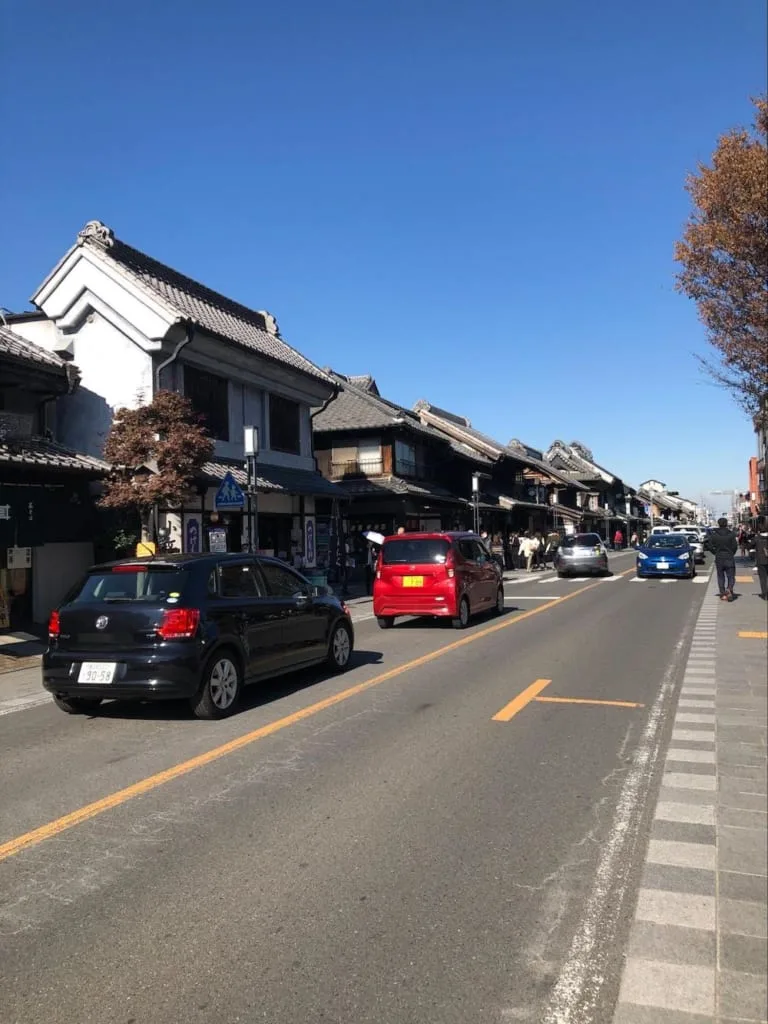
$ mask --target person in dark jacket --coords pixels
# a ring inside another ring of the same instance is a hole
[[[755,538],[755,558],[761,593],[760,596],[763,600],[768,600],[768,518],[762,520]]]
[[[726,518],[719,518],[717,528],[710,533],[707,542],[707,546],[714,556],[720,595],[721,600],[729,601],[733,599],[733,591],[735,583],[735,555],[738,548],[737,538],[733,531],[728,528],[728,522]]]

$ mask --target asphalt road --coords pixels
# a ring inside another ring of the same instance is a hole
[[[478,620],[464,633],[417,621],[381,632],[372,619],[358,623],[355,666],[341,678],[308,673],[249,696],[242,713],[222,723],[198,722],[174,705],[127,709],[107,705],[97,718],[69,718],[48,704],[0,717],[0,1020],[5,1024],[251,1024],[480,1024],[526,1020],[542,1024],[610,1021],[654,790],[687,639],[706,588],[691,582],[632,582],[633,556],[614,557],[615,578],[593,581],[528,580],[506,586],[508,613],[501,619]],[[621,704],[560,703],[549,698],[613,701]]]

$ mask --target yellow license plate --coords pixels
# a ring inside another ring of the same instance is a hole
[[[423,587],[424,583],[424,576],[403,576],[403,587],[408,588],[416,588]]]

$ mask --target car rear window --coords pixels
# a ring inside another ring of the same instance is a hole
[[[440,538],[423,539],[411,538],[404,538],[386,542],[382,549],[382,561],[384,565],[407,564],[443,564],[450,549],[450,541]]]
[[[577,547],[594,547],[602,543],[599,535],[591,534],[578,534],[566,536],[562,541],[561,546],[566,548]]]
[[[688,545],[688,541],[684,535],[674,534],[652,536],[648,539],[647,546],[650,548],[658,548],[671,549],[684,547]]]
[[[101,570],[88,574],[68,596],[67,603],[120,602],[132,602],[155,603],[164,602],[170,598],[181,598],[189,579],[189,572],[173,567],[118,566],[111,570]]]

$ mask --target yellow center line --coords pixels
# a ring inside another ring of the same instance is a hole
[[[734,581],[741,583],[749,583],[753,581],[754,577],[752,576],[736,576]]]
[[[768,639],[768,632],[758,631],[738,631],[738,638],[763,639]]]
[[[492,717],[492,721],[508,722],[520,711],[536,698],[539,693],[547,686],[551,683],[551,679],[538,679],[519,694]]]
[[[600,705],[633,708],[641,708],[646,706],[642,703],[613,700],[589,699],[558,697],[534,697],[535,702],[549,703],[568,704]]]
[[[395,667],[387,671],[240,736],[201,754],[172,766],[34,829],[0,844],[0,862],[26,849],[33,847],[107,811],[154,790],[167,783],[240,750],[259,740],[283,730],[383,683],[443,657],[447,654],[544,612],[548,609],[575,598],[601,584],[596,582],[543,605],[479,630],[429,653]]]

